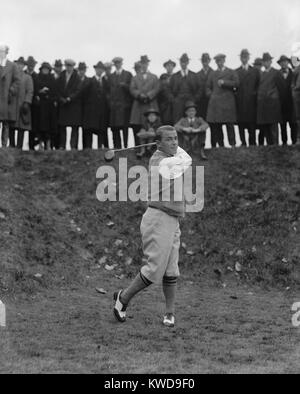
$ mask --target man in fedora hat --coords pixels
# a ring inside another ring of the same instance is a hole
[[[58,85],[57,83],[61,74],[63,70],[63,65],[62,60],[58,59],[54,61],[53,68],[53,74],[55,82],[55,98],[54,104],[52,124],[53,124],[53,131],[51,134],[51,148],[54,149],[58,150],[60,145],[60,136],[58,123],[59,111],[58,103],[57,99]]]
[[[273,57],[268,53],[264,53],[262,58],[264,70],[261,74],[258,91],[257,110],[257,123],[260,129],[259,138],[259,144],[264,145],[266,139],[268,145],[278,144],[279,129],[278,124],[282,122],[282,114],[281,99],[284,88],[283,81],[279,71],[272,67],[272,61]]]
[[[282,55],[277,63],[281,66],[280,75],[281,75],[284,88],[283,93],[281,97],[282,117],[283,117],[281,124],[280,122],[281,136],[283,145],[287,145],[287,125],[290,125],[292,143],[296,145],[297,141],[298,126],[297,124],[292,92],[293,71],[290,67],[291,59],[284,55]]]
[[[257,69],[259,72],[260,73],[261,73],[263,65],[263,63],[262,58],[255,58],[255,60],[253,64],[253,67]]]
[[[130,85],[130,92],[134,99],[132,108],[131,112],[130,123],[133,129],[135,141],[136,146],[139,143],[137,135],[141,128],[144,121],[144,114],[151,106],[158,110],[157,97],[160,88],[159,83],[157,76],[149,72],[149,65],[150,61],[147,55],[145,55],[140,57],[141,71],[137,75],[132,78]]]
[[[218,144],[220,148],[224,146],[223,124],[225,124],[227,129],[228,139],[230,146],[235,147],[236,143],[234,125],[237,121],[236,105],[235,96],[235,92],[239,85],[239,79],[237,74],[235,71],[225,67],[225,63],[226,55],[222,54],[219,54],[214,57],[218,68],[210,74],[207,84],[207,94],[210,99],[209,100],[207,115],[207,121],[211,127],[211,144],[213,148]]]
[[[31,130],[29,133],[29,149],[33,151],[35,147],[38,143],[38,133],[37,128],[38,118],[38,104],[34,99],[32,103],[31,110]],[[34,89],[34,93],[36,92],[36,88],[37,80],[38,73],[34,70],[37,64],[37,62],[33,56],[28,56],[26,63],[26,68],[25,73],[31,76],[31,77],[33,81]]]
[[[56,92],[55,87],[55,79],[52,73],[52,69],[51,65],[47,62],[43,62],[41,65],[36,84],[35,101],[38,102],[37,123],[37,127],[38,137],[40,145],[40,149],[51,150],[51,142],[52,136],[56,131],[56,124],[54,124],[54,120],[55,114],[56,109],[54,105]]]
[[[149,108],[144,114],[145,119],[142,127],[140,131],[137,136],[138,136],[140,144],[146,144],[154,142],[156,135],[156,131],[161,125],[160,116],[159,111],[155,108]],[[151,157],[152,147],[141,147],[139,152],[135,155],[140,159],[148,153]]]
[[[98,148],[101,149],[104,145],[104,148],[108,148],[108,137],[107,130],[108,126],[107,122],[108,102],[109,87],[108,82],[104,76],[105,72],[105,65],[100,61],[94,66],[95,74],[90,80],[86,94],[85,109],[83,119],[83,131],[87,138],[91,138],[92,134],[96,134],[98,138]]]
[[[16,113],[16,121],[10,127],[9,138],[11,147],[16,147],[15,140],[15,131],[18,131],[17,146],[18,149],[22,149],[24,141],[24,131],[31,131],[31,106],[34,93],[34,88],[33,81],[30,75],[25,73],[24,70],[26,63],[24,58],[20,57],[15,63],[17,64],[19,70],[20,80],[20,84],[18,90],[15,109]]]
[[[171,93],[173,97],[173,120],[174,124],[178,122],[182,116],[185,109],[185,105],[187,101],[195,101],[198,91],[198,80],[195,72],[190,71],[188,67],[190,59],[185,52],[180,58],[180,70],[171,77],[170,83],[170,87]]]
[[[88,68],[85,62],[79,62],[77,70],[79,77],[81,81],[80,93],[81,111],[81,121],[80,125],[82,128],[82,141],[83,149],[91,149],[92,147],[92,134],[88,132],[85,132],[83,128],[83,120],[86,104],[89,84],[91,79],[87,77],[86,73]]]
[[[66,59],[64,63],[65,69],[61,74],[57,82],[59,110],[59,116],[58,121],[60,132],[60,149],[65,150],[66,148],[66,128],[71,126],[71,149],[78,149],[78,132],[81,121],[81,103],[80,98],[81,80],[75,68],[76,62],[72,59]]]
[[[237,111],[237,116],[240,138],[243,146],[247,146],[246,137],[246,130],[248,131],[249,139],[249,145],[256,145],[256,127],[257,105],[257,94],[260,77],[260,72],[249,64],[250,54],[247,49],[243,49],[240,54],[241,66],[236,71],[239,78],[239,86],[236,93]]]
[[[213,72],[213,70],[210,66],[211,59],[209,54],[207,53],[203,53],[201,57],[202,69],[197,73],[198,83],[198,91],[196,103],[197,105],[197,111],[198,115],[204,119],[206,119],[209,99],[207,96],[206,91],[206,87],[209,75]]]
[[[2,125],[2,146],[3,148],[7,147],[8,142],[9,138],[9,126],[11,123],[16,121],[16,112],[15,108],[16,104],[16,98],[18,90],[20,83],[20,77],[17,65],[9,60],[8,57],[9,48],[8,45],[0,43],[0,111],[0,122]]]
[[[163,73],[160,77],[160,90],[158,96],[158,102],[161,118],[162,124],[169,125],[173,125],[173,97],[170,88],[170,81],[173,74],[174,76],[174,68],[176,67],[176,63],[170,59],[163,64],[163,66],[166,70],[166,73]]]
[[[128,133],[132,102],[132,97],[130,93],[130,86],[132,78],[132,74],[130,72],[123,69],[123,58],[119,57],[115,57],[112,61],[116,70],[110,75],[110,125],[113,135],[114,148],[121,148],[121,129],[123,133],[124,148],[127,148],[128,144]]]

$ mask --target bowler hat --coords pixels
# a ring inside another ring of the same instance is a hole
[[[78,66],[78,70],[86,70],[87,68],[87,66],[85,62],[79,62]]]
[[[283,54],[277,62],[279,64],[281,64],[281,62],[286,61],[290,62],[291,60],[291,59],[284,55]]]
[[[153,114],[152,113],[157,115],[158,117],[159,115],[159,111],[155,108],[152,107],[150,108],[146,111],[145,110],[144,115],[146,118],[149,114]]]
[[[263,54],[262,61],[269,61],[273,59],[274,58],[270,55],[271,54],[267,52]]]
[[[190,59],[186,53],[184,53],[180,58],[179,60],[182,62],[189,62]]]
[[[121,57],[115,57],[114,59],[113,57],[112,63],[114,64],[118,63],[122,63],[123,62],[123,58]]]
[[[256,58],[253,64],[255,66],[262,66],[263,64],[262,58]]]
[[[61,60],[59,59],[57,61],[56,59],[54,63],[54,67],[60,68],[58,67],[63,67],[63,64]]]
[[[149,63],[150,61],[150,60],[147,55],[143,55],[142,57],[141,55],[140,62],[140,63],[145,64],[145,63]]]
[[[203,61],[211,61],[211,58],[209,54],[207,53],[203,53],[200,60]]]
[[[43,70],[41,69],[46,68],[50,71],[52,70],[52,69],[51,65],[47,62],[43,62],[41,65],[40,70]]]
[[[240,57],[245,56],[250,56],[250,53],[248,49],[242,49],[240,55]]]
[[[76,64],[76,62],[72,59],[66,59],[64,63],[66,67],[67,66],[69,65],[70,66],[75,66]]]
[[[20,56],[22,57],[17,58],[19,59],[14,62],[17,63],[18,63],[26,65],[26,61],[25,61],[24,57]]]
[[[226,57],[226,55],[221,53],[220,53],[215,56],[214,57],[215,60],[221,59],[225,59]]]
[[[105,68],[104,64],[100,61],[95,65],[93,66],[95,69],[98,68],[105,69]]]
[[[187,101],[185,105],[185,111],[186,111],[191,108],[193,108],[197,109],[197,108],[194,102],[192,101]]]
[[[34,58],[33,56],[29,56],[26,62],[27,65],[31,66],[35,66],[37,63],[37,62]]]
[[[166,67],[168,65],[173,65],[173,67],[176,67],[176,63],[170,59],[164,63],[163,66],[164,67]]]

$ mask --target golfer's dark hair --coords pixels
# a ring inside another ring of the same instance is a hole
[[[157,129],[156,134],[156,139],[157,141],[161,141],[162,137],[164,132],[171,131],[176,131],[176,130],[173,126],[165,125],[167,126],[162,126]]]

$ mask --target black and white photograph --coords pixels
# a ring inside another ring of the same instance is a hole
[[[95,374],[100,376],[98,388],[105,391],[200,390],[200,375],[300,374],[300,1],[192,0],[4,0],[0,6],[0,374],[45,375]]]

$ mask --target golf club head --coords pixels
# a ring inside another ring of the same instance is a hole
[[[105,152],[104,157],[104,158],[106,162],[110,162],[114,159],[115,155],[115,152],[113,150],[109,150]]]

